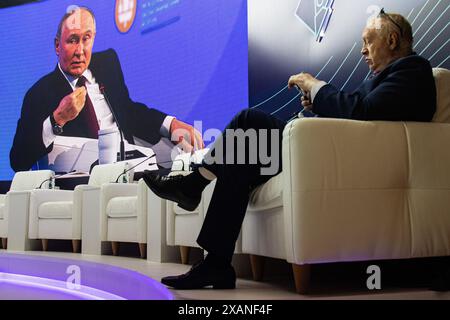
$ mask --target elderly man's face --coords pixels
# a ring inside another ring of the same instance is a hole
[[[393,57],[392,52],[390,48],[388,40],[380,34],[379,30],[374,27],[369,25],[364,29],[362,37],[363,39],[363,47],[361,52],[365,58],[365,60],[371,70],[376,74],[380,72],[391,62]]]
[[[95,27],[92,15],[86,10],[77,11],[66,19],[62,27],[60,39],[56,39],[55,44],[55,48],[61,68],[65,72],[73,76],[78,77],[88,68],[91,60],[93,46],[95,34]]]

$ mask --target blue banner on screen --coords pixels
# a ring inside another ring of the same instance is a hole
[[[210,128],[222,129],[236,112],[248,106],[248,73],[247,0],[208,1],[166,0],[68,1],[47,0],[0,10],[0,37],[3,49],[0,77],[0,97],[2,141],[0,147],[0,180],[10,180],[14,174],[10,164],[9,156],[25,93],[37,80],[54,70],[57,62],[54,45],[54,40],[59,21],[70,5],[88,6],[96,16],[96,35],[93,53],[111,48],[117,52],[131,99],[173,116],[182,121],[192,124],[197,120],[202,121],[203,130]]]

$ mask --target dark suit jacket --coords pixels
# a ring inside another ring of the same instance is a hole
[[[431,66],[429,61],[417,55],[413,54],[397,60],[388,66],[379,74],[372,79],[364,82],[357,90],[350,94],[345,93],[328,84],[321,88],[315,97],[312,111],[322,117],[345,118],[349,119],[364,120],[409,121],[431,121],[436,109],[436,88]]]
[[[30,88],[25,96],[12,147],[10,153],[10,161],[12,169],[16,171],[29,169],[41,158],[53,150],[53,143],[47,149],[42,142],[42,125],[44,121],[58,106],[63,97],[74,91],[57,66],[54,71],[43,77]],[[147,108],[144,104],[133,102],[130,98],[128,90],[126,86],[118,57],[114,50],[110,49],[92,55],[91,63],[89,67],[98,84],[103,84],[111,105],[117,116],[117,120],[124,133],[124,137],[129,143],[133,143],[133,136],[147,141],[153,145],[160,140],[160,128],[167,115],[154,109]],[[87,137],[86,132],[87,125],[80,116],[65,124],[63,135],[68,136]]]

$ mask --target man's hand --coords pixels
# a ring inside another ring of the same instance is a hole
[[[301,74],[294,75],[290,77],[288,83],[288,87],[289,89],[295,86],[296,85],[300,88],[301,88],[303,92],[307,95],[310,93],[313,87],[316,83],[320,82],[319,80],[315,78],[311,75],[307,73],[299,73]]]
[[[311,96],[310,94],[312,89],[314,85],[320,82],[319,80],[315,78],[311,75],[307,73],[301,73],[296,75],[291,76],[288,82],[288,87],[289,89],[295,86],[299,87],[303,91],[304,95],[301,98],[301,103],[305,110],[311,110],[312,108]]]
[[[201,134],[189,124],[183,122],[176,119],[173,119],[170,127],[171,141],[177,144],[180,148],[186,152],[192,152],[204,148],[204,143]]]
[[[85,86],[78,88],[73,92],[62,99],[59,105],[53,114],[55,120],[58,125],[63,126],[68,122],[76,118],[83,108],[85,104],[87,92]]]
[[[304,110],[309,111],[311,111],[313,104],[311,103],[309,95],[307,97],[303,96],[301,98],[301,103],[304,108]]]

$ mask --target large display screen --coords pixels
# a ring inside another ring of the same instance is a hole
[[[251,107],[260,109],[285,120],[291,117],[294,111],[298,112],[300,107],[298,91],[287,89],[287,82],[290,76],[302,72],[307,72],[324,81],[328,82],[345,91],[352,92],[369,76],[369,70],[361,54],[362,42],[361,36],[368,18],[379,13],[382,7],[386,12],[399,13],[408,19],[412,26],[414,37],[414,49],[416,53],[430,60],[432,67],[450,68],[450,0],[403,0],[399,1],[377,0],[248,0],[249,48],[249,98]]]
[[[208,0],[122,0],[100,1],[47,0],[24,5],[0,9],[0,35],[3,51],[0,67],[0,123],[1,133],[0,156],[0,180],[10,180],[14,173],[10,166],[9,155],[25,94],[36,81],[56,68],[57,60],[54,45],[54,39],[60,19],[70,5],[87,6],[94,12],[96,19],[96,35],[93,52],[97,52],[112,48],[117,52],[131,98],[191,124],[196,120],[201,121],[203,131],[212,128],[222,129],[236,112],[248,106],[248,77],[247,0],[212,1]]]

